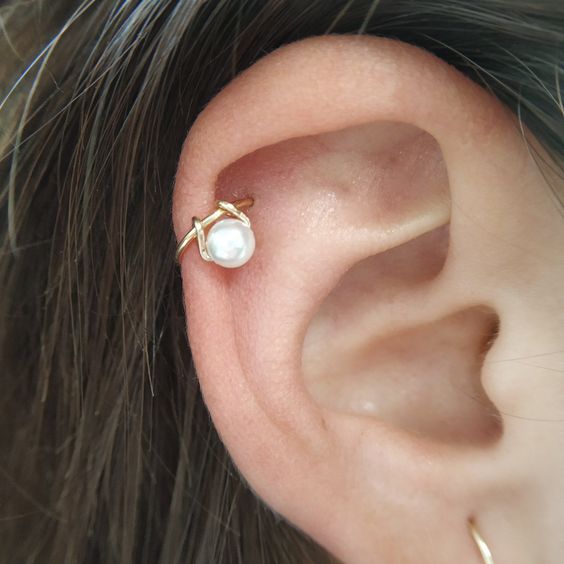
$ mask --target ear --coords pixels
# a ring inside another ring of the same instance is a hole
[[[556,417],[564,408],[562,377],[542,371],[542,387],[534,368],[507,360],[560,350],[564,328],[562,291],[564,223],[529,152],[514,117],[488,93],[430,54],[399,42],[369,37],[328,36],[308,39],[276,50],[235,79],[207,105],[190,131],[181,155],[174,196],[174,225],[179,240],[192,226],[192,216],[203,218],[216,208],[216,199],[255,198],[248,213],[256,236],[256,253],[244,267],[229,270],[201,260],[194,242],[181,258],[189,341],[205,400],[217,429],[241,472],[264,501],[344,561],[351,563],[395,562],[442,563],[481,561],[465,523],[475,516],[497,560],[515,563],[538,561],[546,529],[531,525],[543,507],[541,491],[563,481],[562,427],[547,439],[543,426],[526,425],[521,417]],[[538,459],[551,461],[541,472]]]

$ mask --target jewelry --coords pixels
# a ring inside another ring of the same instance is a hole
[[[217,209],[202,220],[196,217],[192,217],[193,227],[182,239],[178,245],[176,252],[176,260],[178,260],[189,244],[195,239],[197,240],[200,254],[205,261],[213,262],[226,268],[235,268],[244,265],[253,255],[255,248],[255,239],[250,220],[240,209],[251,207],[255,201],[250,197],[231,203],[221,200],[217,201]],[[210,225],[226,214],[233,217],[219,221],[213,225],[206,236],[204,230]]]
[[[488,546],[478,531],[476,527],[475,523],[473,519],[468,519],[468,525],[470,533],[474,540],[477,546],[484,563],[485,564],[494,564],[493,556]]]

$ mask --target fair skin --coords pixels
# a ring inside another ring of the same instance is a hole
[[[214,200],[253,196],[256,204],[248,211],[258,244],[254,256],[244,267],[230,270],[202,261],[193,243],[181,259],[189,340],[206,405],[238,468],[262,500],[346,563],[482,563],[465,523],[473,515],[498,564],[558,563],[564,548],[564,424],[564,380],[562,374],[564,327],[564,218],[521,136],[518,122],[497,100],[442,61],[417,48],[381,38],[325,36],[294,43],[264,57],[230,83],[205,108],[190,131],[181,154],[174,195],[173,218],[178,239],[192,226],[192,216],[204,217],[214,209]],[[479,352],[488,340],[493,343],[484,360]]]

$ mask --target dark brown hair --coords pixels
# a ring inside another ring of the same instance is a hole
[[[0,461],[0,562],[5,563],[155,564],[194,563],[286,563],[327,562],[329,557],[255,497],[230,460],[203,405],[186,340],[184,313],[170,215],[172,186],[181,145],[198,112],[234,75],[280,45],[306,36],[330,33],[368,33],[397,38],[424,47],[450,62],[503,100],[561,164],[564,157],[564,123],[560,82],[563,76],[564,4],[559,0],[207,0],[21,0],[0,3],[1,42],[0,179],[1,236],[0,267],[1,448]]]

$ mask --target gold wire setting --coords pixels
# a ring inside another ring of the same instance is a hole
[[[203,219],[196,217],[192,217],[193,227],[186,234],[178,244],[176,252],[176,260],[178,261],[182,254],[193,240],[197,240],[200,255],[202,259],[208,262],[213,262],[214,259],[209,254],[206,242],[205,229],[225,215],[231,216],[239,220],[250,229],[251,225],[250,218],[240,210],[251,207],[254,203],[254,199],[249,197],[231,203],[226,201],[220,200],[217,201],[217,209],[212,213]]]

